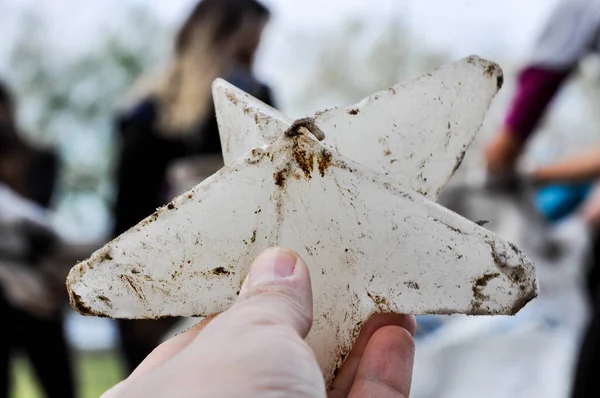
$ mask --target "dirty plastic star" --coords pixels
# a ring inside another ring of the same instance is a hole
[[[300,253],[311,270],[314,300],[314,324],[306,340],[314,350],[328,384],[352,346],[362,323],[374,312],[389,311],[412,314],[514,314],[538,294],[534,267],[516,246],[434,202],[459,166],[466,150],[479,129],[494,96],[502,85],[502,70],[495,64],[474,56],[436,69],[418,78],[376,94],[351,107],[325,111],[296,122],[220,79],[213,86],[225,164],[224,168],[94,253],[91,258],[74,266],[67,280],[72,305],[83,314],[119,318],[153,318],[171,316],[205,316],[226,310],[235,302],[237,294],[254,258],[269,246],[291,247]]]

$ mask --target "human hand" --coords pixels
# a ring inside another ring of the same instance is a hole
[[[255,261],[243,285],[237,302],[228,310],[215,316],[206,318],[194,327],[158,346],[128,378],[105,393],[104,398],[136,397],[324,397],[334,398],[371,396],[376,397],[408,397],[411,383],[414,352],[415,319],[411,316],[392,314],[376,314],[365,323],[354,346],[327,393],[323,376],[311,349],[304,340],[312,324],[312,295],[309,271],[302,259],[295,253],[286,249],[274,248],[261,253]]]
[[[487,145],[484,150],[485,161],[488,173],[495,176],[514,173],[516,163],[521,153],[522,147],[522,143],[512,134],[509,131],[503,130],[496,134],[492,140]]]
[[[13,264],[5,262],[0,262],[0,284],[4,293],[5,298],[14,306],[36,317],[45,318],[55,315],[58,309],[58,305],[51,292],[40,273],[21,264]]]
[[[600,226],[600,184],[597,184],[593,189],[583,204],[582,204],[579,212],[583,218],[586,224],[589,228],[596,229]]]

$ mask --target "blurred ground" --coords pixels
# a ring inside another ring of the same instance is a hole
[[[558,398],[567,397],[571,384],[573,365],[576,358],[581,331],[587,319],[587,306],[582,291],[582,273],[589,257],[589,244],[587,232],[578,219],[568,219],[550,228],[541,237],[536,216],[520,206],[520,201],[510,197],[491,196],[481,191],[473,193],[459,186],[461,201],[460,213],[472,220],[483,219],[490,220],[486,227],[514,242],[526,253],[535,264],[540,286],[540,295],[513,317],[474,317],[460,316],[420,318],[421,324],[430,326],[430,331],[421,335],[417,340],[415,371],[411,397],[421,398],[496,397],[537,397]],[[551,242],[561,248],[559,256],[542,257],[540,247]],[[441,201],[452,207],[453,187],[449,187]]]

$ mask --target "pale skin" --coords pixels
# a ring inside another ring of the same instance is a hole
[[[534,170],[528,176],[535,185],[546,185],[556,183],[574,183],[594,180],[600,177],[600,146],[598,146],[576,154],[554,164]],[[522,151],[522,143],[513,137],[510,131],[504,130],[497,134],[485,149],[485,158],[488,171],[492,176],[513,171],[516,163]],[[598,185],[579,210],[579,214],[590,227],[600,227],[600,185]]]
[[[260,254],[255,261],[240,293],[238,301],[228,310],[215,316],[206,318],[194,327],[158,346],[128,378],[105,393],[102,398],[139,397],[323,397],[335,398],[350,397],[385,397],[405,398],[409,396],[413,368],[415,320],[413,316],[394,314],[375,314],[365,323],[355,344],[328,392],[313,352],[304,339],[310,330],[312,321],[312,296],[309,269],[296,252],[281,248],[271,248]]]
[[[523,149],[523,143],[515,137],[515,136],[509,129],[505,127],[495,135],[487,145],[484,151],[486,166],[490,174],[497,175],[512,172],[519,157]]]
[[[583,182],[597,180],[600,176],[600,147],[594,147],[556,163],[536,170],[531,173],[531,177],[534,182],[539,184]],[[579,213],[589,227],[600,228],[600,185],[597,184],[590,195],[579,209]]]
[[[567,183],[589,181],[600,177],[600,146],[583,151],[551,165],[537,169],[531,173],[532,180],[539,184],[544,184],[560,182]]]

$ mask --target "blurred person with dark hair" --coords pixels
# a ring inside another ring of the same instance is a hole
[[[502,129],[495,135],[484,151],[489,176],[498,179],[516,174],[516,165],[526,146],[556,95],[578,68],[579,64],[587,55],[600,53],[600,0],[562,0],[552,12],[542,31],[530,60],[519,74],[516,92]],[[552,222],[578,211],[589,227],[598,235],[600,214],[600,191],[590,194],[591,181],[600,175],[592,172],[600,152],[596,150],[586,154],[577,154],[576,158],[534,171],[531,176],[535,183],[543,185],[536,198],[539,210]],[[592,310],[591,320],[580,350],[572,393],[572,397],[600,397],[600,384],[597,380],[600,358],[600,236],[595,236],[593,260],[587,275],[587,291]]]
[[[13,100],[11,94],[6,86],[0,81],[0,123],[8,125],[14,124],[14,105]]]
[[[167,203],[178,193],[169,182],[169,169],[177,159],[200,157],[200,161],[194,166],[196,173],[208,176],[223,166],[220,140],[211,91],[213,80],[221,77],[269,105],[273,105],[271,90],[254,77],[252,67],[263,30],[270,18],[270,10],[255,0],[203,0],[197,4],[177,34],[172,58],[167,70],[159,78],[134,89],[134,96],[141,100],[129,100],[133,105],[118,117],[118,127],[121,146],[117,169],[117,193],[114,214],[115,221],[114,236],[118,236]],[[151,320],[122,320],[118,322],[122,349],[130,372],[160,343],[168,330],[176,324],[177,319]]]
[[[5,331],[0,342],[0,397],[8,397],[10,390],[10,369],[11,357],[21,351],[27,356],[47,397],[65,398],[74,397],[74,386],[71,360],[63,328],[63,318],[60,299],[56,297],[49,283],[51,276],[43,271],[42,262],[56,250],[59,240],[47,221],[45,209],[49,207],[55,184],[58,164],[56,156],[51,152],[33,147],[20,136],[15,123],[14,103],[6,86],[0,82],[0,310]]]

